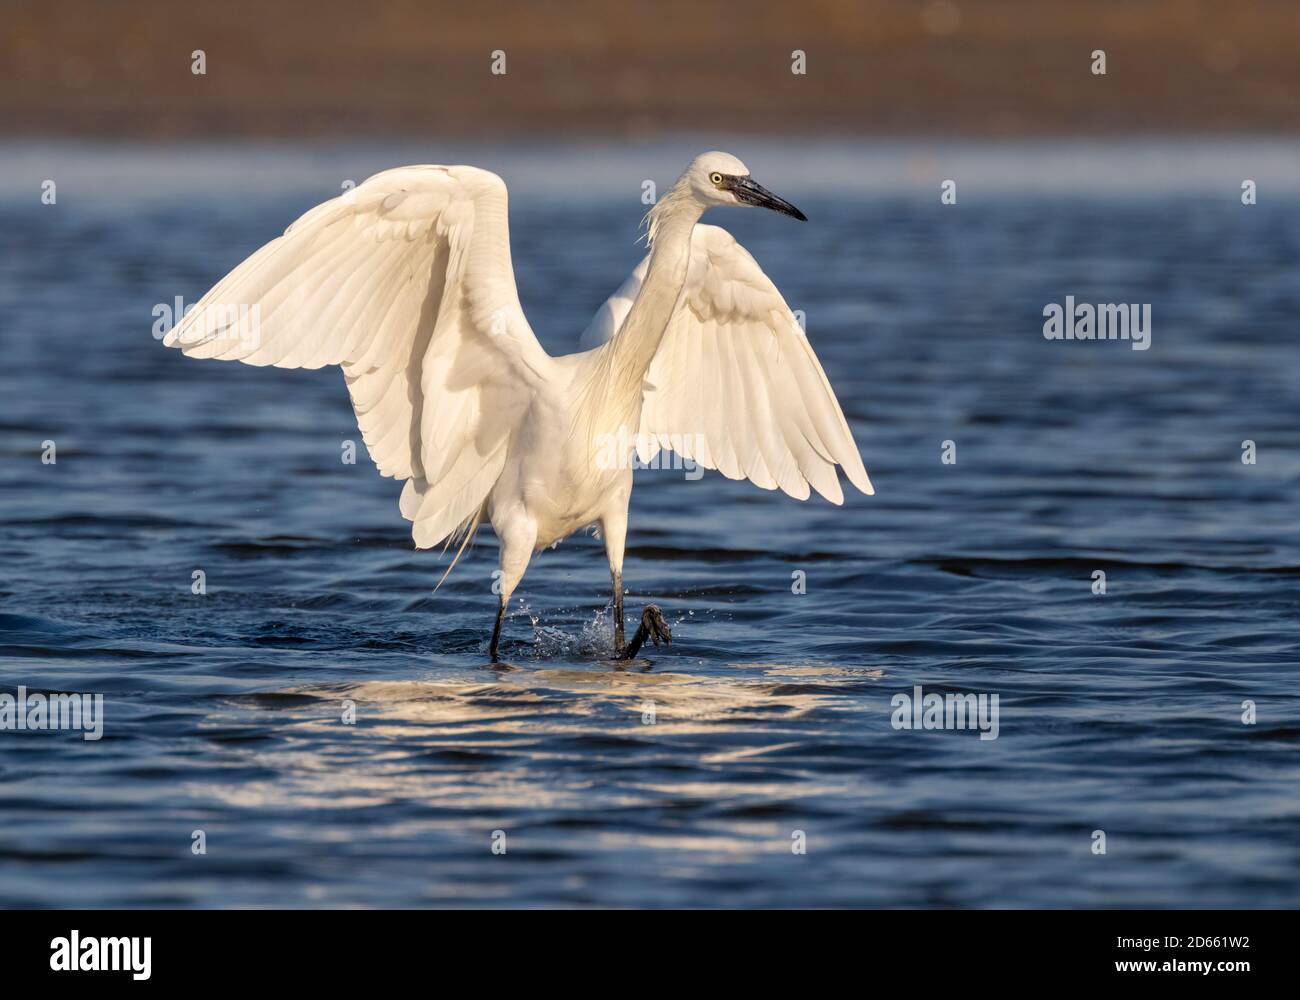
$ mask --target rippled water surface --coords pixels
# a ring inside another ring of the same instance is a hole
[[[1294,906],[1300,886],[1300,703],[1296,700],[1300,569],[1299,201],[1290,193],[1240,205],[1237,170],[1217,190],[973,191],[945,209],[930,185],[837,188],[800,170],[792,154],[765,175],[762,155],[737,147],[758,177],[808,211],[809,225],[763,213],[713,213],[753,252],[806,322],[878,489],[839,508],[670,469],[638,472],[625,574],[630,614],[652,599],[666,609],[676,640],[630,670],[609,665],[608,574],[599,540],[579,535],[534,559],[506,628],[501,669],[486,664],[496,546],[489,530],[435,596],[443,560],[412,548],[393,481],[339,459],[344,441],[359,439],[339,371],[288,371],[186,359],[153,338],[154,304],[196,300],[223,273],[345,179],[424,153],[275,154],[190,175],[163,150],[31,151],[0,202],[0,654],[3,689],[104,693],[105,736],[0,732],[0,901],[8,905]],[[548,350],[570,351],[593,310],[635,264],[641,172],[588,196],[554,183],[530,185],[511,181],[515,263],[525,308]],[[1041,309],[1070,293],[1080,301],[1151,303],[1153,347],[1044,341]],[[913,689],[999,695],[1000,735],[893,729],[890,698]],[[39,181],[66,167],[56,206],[39,204]],[[570,157],[546,175],[597,170],[600,164]],[[41,464],[42,442],[56,442],[57,464]],[[206,832],[207,855],[191,853],[193,831]],[[111,179],[96,174],[97,155],[116,163]],[[206,596],[190,592],[195,569],[206,574]]]

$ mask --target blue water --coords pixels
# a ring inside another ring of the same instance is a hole
[[[672,469],[638,472],[625,573],[630,616],[651,599],[666,609],[676,640],[629,671],[608,664],[608,575],[599,541],[579,535],[534,559],[505,630],[503,669],[486,664],[496,546],[489,530],[435,596],[443,560],[412,548],[394,482],[340,460],[342,442],[359,439],[339,371],[285,371],[182,358],[152,337],[154,304],[196,300],[217,278],[346,178],[438,152],[224,153],[220,168],[192,175],[164,149],[36,149],[0,201],[0,689],[104,693],[104,739],[69,733],[0,732],[0,902],[6,905],[349,906],[473,905],[906,906],[1279,906],[1300,902],[1300,705],[1296,675],[1300,638],[1300,350],[1300,198],[1261,187],[1260,205],[1239,204],[1239,171],[1195,191],[1157,183],[1104,191],[1005,184],[942,208],[929,184],[834,187],[788,152],[775,172],[741,149],[755,175],[808,212],[807,226],[767,213],[717,213],[807,317],[809,334],[858,439],[878,495],[802,503],[709,473],[697,482]],[[639,172],[584,196],[578,181],[599,162],[554,152],[545,184],[513,183],[514,258],[525,309],[548,350],[570,351],[591,313],[638,260]],[[1153,346],[1045,341],[1042,307],[1064,300],[1151,303]],[[1000,735],[893,729],[891,697],[914,689],[999,695]],[[39,179],[68,176],[53,207],[39,203]],[[57,463],[41,464],[43,441],[56,442]],[[207,595],[190,592],[195,569],[206,574]]]

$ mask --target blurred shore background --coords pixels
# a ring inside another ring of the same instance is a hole
[[[1111,134],[1294,133],[1300,123],[1300,10],[1294,0],[1069,0],[825,0],[797,3],[768,0],[706,4],[684,0],[639,4],[502,0],[488,4],[377,0],[365,3],[229,0],[220,4],[21,0],[5,4],[0,46],[0,131],[10,137],[223,138],[237,136],[467,136],[498,141],[529,137],[623,136],[642,139],[690,131],[780,134],[1017,136]],[[1091,72],[1093,50],[1106,51],[1106,75]],[[790,72],[795,49],[806,53],[806,75]],[[496,49],[506,53],[505,75],[490,72]],[[205,53],[206,74],[191,72],[194,50]]]

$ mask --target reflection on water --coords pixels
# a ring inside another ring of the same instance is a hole
[[[534,560],[505,631],[505,668],[485,664],[495,547],[487,531],[437,595],[438,556],[412,551],[392,482],[338,457],[356,431],[340,375],[192,362],[161,348],[150,334],[155,303],[190,300],[318,197],[336,165],[432,158],[374,150],[322,159],[262,151],[251,168],[225,149],[210,173],[192,178],[158,150],[114,151],[168,183],[78,184],[93,153],[73,153],[56,208],[3,191],[0,218],[19,252],[0,256],[0,485],[0,660],[5,688],[105,693],[105,739],[87,744],[72,734],[0,733],[0,901],[10,905],[1288,905],[1294,903],[1297,606],[1300,355],[1294,347],[1300,204],[1280,186],[1248,209],[1234,195],[1250,145],[1195,160],[1196,184],[1032,197],[1010,182],[986,200],[976,183],[948,211],[923,182],[828,185],[788,150],[762,171],[762,153],[731,145],[814,221],[719,214],[808,318],[809,332],[854,427],[879,494],[833,507],[667,470],[638,472],[626,572],[631,616],[652,599],[670,616],[675,642],[625,669],[609,662],[608,580],[599,541],[579,535]],[[554,178],[581,176],[582,160],[535,161],[512,206],[521,297],[544,344],[563,351],[638,258],[639,178],[621,200],[608,176],[582,198]],[[1041,308],[1068,295],[1080,301],[1152,303],[1153,348],[1044,341]],[[929,691],[998,693],[1001,735],[893,730],[890,698],[919,684]],[[58,442],[58,464],[40,464],[44,440]],[[207,596],[190,593],[194,570],[206,572]],[[1096,829],[1107,831],[1108,854],[1091,854]],[[191,854],[193,831],[206,832],[208,854]],[[1257,443],[1256,465],[1239,461],[1245,439]],[[956,465],[939,461],[944,440],[956,442]],[[1107,572],[1107,595],[1092,595],[1095,570]],[[1258,723],[1242,725],[1243,701],[1256,703]],[[247,192],[223,195],[246,168]],[[50,152],[6,153],[37,165]],[[1179,148],[1152,154],[1177,167]]]

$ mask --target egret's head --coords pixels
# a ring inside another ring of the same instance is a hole
[[[738,205],[768,208],[806,222],[806,216],[791,204],[761,186],[750,177],[748,168],[737,158],[724,152],[715,151],[704,153],[694,159],[682,177],[696,198],[706,206]]]

